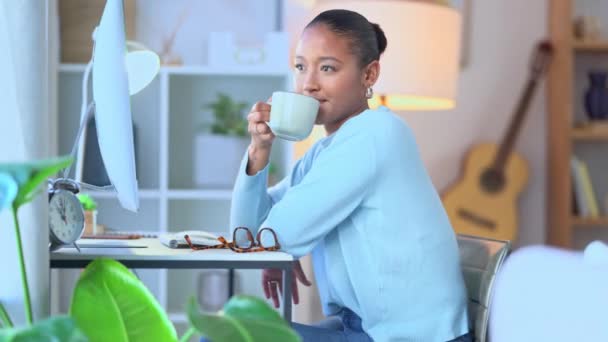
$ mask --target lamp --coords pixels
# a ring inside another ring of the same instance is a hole
[[[381,74],[374,88],[375,97],[370,100],[370,107],[384,105],[394,110],[440,110],[453,108],[455,104],[459,65],[461,17],[458,11],[450,7],[429,2],[415,1],[381,0],[367,1],[346,0],[348,1],[329,1],[321,3],[315,8],[317,14],[325,10],[341,8],[355,11],[366,17],[371,22],[378,23],[383,30],[388,40],[387,48],[381,58]]]
[[[103,190],[114,189],[123,208],[136,212],[139,206],[138,189],[136,180],[131,111],[129,96],[141,90],[154,79],[160,67],[160,61],[157,55],[138,43],[125,41],[123,5],[121,0],[107,0],[100,23],[93,33],[94,46],[92,59],[85,68],[82,87],[81,123],[72,152],[73,158],[78,150],[76,176],[76,183],[81,183],[83,160],[84,129],[91,117],[95,115],[99,146],[104,165],[112,186],[106,187],[88,186],[95,189]],[[87,103],[87,93],[88,79],[92,71],[93,79],[93,102]],[[64,178],[70,173],[68,167],[64,172]]]

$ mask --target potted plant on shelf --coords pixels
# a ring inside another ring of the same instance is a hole
[[[85,224],[84,235],[93,235],[101,233],[97,231],[97,204],[94,199],[90,196],[86,194],[79,194],[78,197],[83,208],[85,215]]]
[[[233,185],[243,155],[249,143],[247,137],[247,127],[248,123],[243,112],[247,105],[243,102],[236,102],[228,94],[219,93],[215,102],[203,106],[204,109],[211,109],[214,118],[211,123],[205,123],[200,126],[199,133],[195,138],[194,155],[194,180],[196,185],[200,187],[225,188]]]

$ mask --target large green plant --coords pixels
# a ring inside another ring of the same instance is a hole
[[[160,305],[141,281],[122,264],[112,259],[98,259],[90,263],[81,275],[74,290],[69,316],[62,315],[34,323],[33,319],[17,210],[37,196],[39,186],[51,176],[73,163],[71,157],[63,157],[34,163],[0,164],[0,210],[10,205],[13,213],[22,279],[27,325],[15,328],[6,310],[0,302],[0,342],[43,341],[66,341],[70,342],[91,341],[178,341],[175,329]],[[190,328],[180,340],[185,341],[196,334],[212,338],[213,342],[231,341],[259,341],[278,340],[288,342],[300,340],[298,336],[280,316],[264,300],[247,296],[234,296],[218,314],[201,314],[193,299],[188,307]]]
[[[211,124],[210,131],[215,134],[228,135],[242,137],[246,136],[248,122],[243,116],[243,111],[247,105],[245,102],[235,102],[230,96],[223,93],[218,93],[216,101],[204,106],[205,109],[211,109],[214,115],[213,123]],[[203,125],[203,129],[208,129],[208,125]]]

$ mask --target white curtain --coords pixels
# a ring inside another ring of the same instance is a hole
[[[0,1],[0,73],[0,162],[16,162],[44,158],[54,154],[56,144],[51,137],[54,110],[50,111],[49,76],[51,70],[47,56],[49,51],[47,32],[47,1],[33,0]],[[49,315],[49,260],[48,247],[47,204],[45,195],[41,195],[32,203],[27,205],[20,210],[21,231],[34,316],[39,318]],[[26,321],[23,303],[23,294],[16,246],[15,231],[10,210],[4,210],[0,215],[0,270],[2,277],[0,284],[0,301],[6,307],[15,323],[20,324]]]

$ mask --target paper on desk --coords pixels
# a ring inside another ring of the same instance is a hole
[[[126,240],[104,239],[97,239],[93,240],[89,239],[80,239],[75,242],[79,248],[147,248],[147,246],[139,240]],[[68,245],[61,248],[76,248],[72,245]]]

